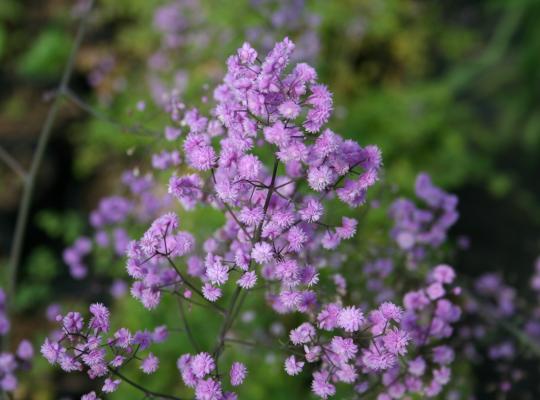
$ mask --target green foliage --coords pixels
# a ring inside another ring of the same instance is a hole
[[[41,210],[36,217],[36,224],[41,229],[50,237],[61,239],[64,243],[68,244],[72,242],[80,235],[83,230],[84,223],[82,220],[80,215],[74,211],[67,211],[63,213],[60,213],[47,210]]]
[[[72,38],[70,34],[63,30],[51,27],[40,34],[21,57],[18,63],[18,72],[27,78],[46,77],[54,77],[60,74],[62,68],[65,63],[72,44]]]
[[[0,61],[5,51],[6,41],[7,34],[6,33],[6,29],[2,25],[0,22]]]

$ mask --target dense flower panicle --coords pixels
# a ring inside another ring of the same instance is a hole
[[[151,353],[142,358],[137,357],[154,342],[151,332],[139,331],[133,335],[127,328],[121,328],[114,332],[109,332],[109,310],[103,305],[99,303],[94,303],[89,308],[91,316],[85,326],[83,316],[75,312],[70,312],[63,317],[59,316],[56,320],[61,324],[61,329],[46,339],[41,348],[42,355],[53,365],[58,364],[65,372],[86,371],[90,379],[103,378],[102,392],[109,393],[116,391],[121,382],[114,373],[116,368],[120,368],[136,360],[140,360],[140,369],[147,374],[153,373],[158,369],[159,359]],[[27,357],[30,353],[29,349],[20,348],[20,357]],[[93,398],[90,392],[87,398]]]
[[[236,394],[224,391],[228,384],[222,379],[220,358],[237,314],[248,290],[261,293],[277,315],[294,313],[300,324],[289,332],[287,348],[295,352],[284,361],[285,373],[298,376],[309,363],[313,379],[311,385],[313,393],[323,399],[336,395],[336,385],[362,386],[386,381],[383,394],[395,399],[416,391],[430,396],[448,382],[450,357],[443,349],[423,358],[429,378],[420,377],[420,361],[409,363],[427,345],[434,347],[450,335],[461,311],[453,301],[455,272],[449,266],[439,265],[431,271],[424,287],[407,293],[382,293],[375,306],[354,304],[355,287],[339,269],[346,257],[335,250],[343,242],[356,236],[358,220],[341,214],[333,226],[328,199],[336,199],[354,208],[364,205],[369,188],[377,182],[382,164],[381,151],[375,146],[361,146],[325,127],[333,110],[333,97],[328,87],[318,82],[315,70],[305,63],[290,65],[296,45],[285,37],[264,58],[247,42],[227,60],[227,71],[222,83],[213,91],[214,103],[208,114],[174,101],[167,110],[181,127],[167,129],[166,137],[176,149],[154,155],[153,166],[169,176],[166,191],[150,178],[126,175],[124,181],[131,195],[108,200],[113,212],[100,205],[91,222],[97,231],[94,240],[99,247],[116,246],[127,256],[126,269],[133,281],[129,292],[149,310],[156,308],[165,296],[174,296],[189,307],[181,315],[200,305],[216,310],[226,317],[217,347],[210,354],[193,343],[197,354],[183,354],[176,363],[183,381],[200,400],[236,399]],[[41,349],[46,359],[66,371],[85,371],[91,379],[103,378],[102,392],[114,392],[120,383],[114,371],[134,362],[146,375],[156,372],[160,362],[153,353],[139,354],[167,338],[167,328],[130,333],[125,327],[110,333],[109,310],[98,303],[91,305],[87,324],[80,313],[69,313],[59,319],[62,325],[59,335],[47,338]],[[403,251],[414,233],[411,248],[439,244],[455,215],[455,201],[421,177],[416,192],[431,208],[447,212],[441,222],[406,203],[392,207],[396,226],[392,234]],[[224,216],[223,224],[198,244],[191,233],[179,230],[184,224],[177,215],[178,202],[186,210],[209,208],[219,210]],[[373,262],[367,288],[384,290],[384,281],[393,271],[392,261]],[[247,377],[247,367],[235,361],[229,371],[230,385],[239,387]],[[144,222],[144,233],[138,238],[130,238],[123,225],[131,218]],[[227,287],[235,285],[232,308],[221,307],[222,297],[229,298]],[[69,261],[81,263],[80,251]],[[426,235],[425,227],[438,226]],[[162,16],[172,26],[175,20]],[[418,225],[410,227],[409,217]]]

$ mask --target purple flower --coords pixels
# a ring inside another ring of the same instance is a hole
[[[252,258],[259,264],[267,263],[273,259],[273,251],[271,245],[265,242],[260,242],[255,244],[251,253]]]
[[[195,396],[196,400],[218,400],[222,398],[222,392],[220,383],[210,378],[206,379],[200,379],[196,385]]]
[[[241,278],[237,281],[238,286],[239,286],[244,289],[252,289],[255,285],[257,281],[257,276],[255,272],[256,271],[248,271],[243,274]]]
[[[356,354],[359,348],[356,346],[351,338],[345,338],[338,336],[332,338],[330,346],[331,346],[333,352],[343,358],[343,361],[347,361],[353,358]]]
[[[195,205],[202,197],[202,188],[203,184],[201,178],[195,174],[187,175],[179,177],[173,175],[169,181],[168,192],[177,198],[186,209],[192,209]]]
[[[309,323],[302,323],[297,329],[291,330],[290,335],[290,339],[292,343],[296,345],[303,344],[307,343],[311,341],[315,338],[315,328]]]
[[[338,318],[341,310],[340,306],[334,303],[330,303],[324,307],[322,311],[318,314],[317,319],[319,328],[329,331],[334,329],[338,324]]]
[[[192,358],[190,365],[192,370],[196,377],[201,378],[213,371],[215,367],[215,362],[211,355],[203,352],[196,355]]]
[[[93,391],[91,392],[90,392],[81,396],[81,400],[99,400],[99,399],[94,391]]]
[[[377,349],[374,345],[370,345],[369,349],[365,349],[362,354],[362,362],[365,366],[371,370],[375,371],[386,370],[392,367],[396,364],[396,357],[394,354]]]
[[[332,94],[328,91],[327,87],[321,84],[317,84],[311,86],[311,92],[312,92],[307,101],[312,107],[309,111],[304,125],[305,129],[310,132],[318,132],[320,129],[328,120],[332,111],[333,105]]]
[[[217,300],[221,297],[222,293],[221,289],[216,287],[213,287],[211,284],[207,283],[202,287],[202,292],[205,298],[210,301],[213,302]]]
[[[316,395],[324,399],[334,395],[336,391],[335,386],[329,383],[329,373],[325,371],[313,372],[312,390]]]
[[[47,337],[41,347],[41,354],[46,358],[49,363],[54,365],[58,360],[61,354],[63,354],[64,350],[58,343],[50,341]]]
[[[299,374],[302,370],[305,363],[301,361],[297,361],[294,355],[292,355],[285,360],[285,370],[287,374],[293,376]]]
[[[167,327],[164,325],[155,328],[153,334],[153,341],[156,343],[161,343],[167,340],[169,333]]]
[[[407,332],[399,329],[394,328],[387,331],[383,338],[384,347],[391,353],[397,355],[402,355],[406,354],[407,350],[407,346],[409,342],[410,338]]]
[[[348,332],[353,332],[358,331],[365,321],[364,316],[361,310],[353,306],[342,308],[339,312],[337,320],[337,325],[343,329]]]
[[[19,358],[23,360],[28,361],[32,359],[34,355],[34,350],[32,344],[27,340],[22,340],[19,344],[16,353]]]
[[[110,378],[106,378],[104,384],[101,390],[105,393],[112,393],[116,391],[118,387],[121,382],[119,379],[114,380]]]
[[[243,364],[239,362],[234,362],[231,367],[230,372],[230,380],[232,385],[234,386],[238,386],[242,384],[247,374],[247,369],[244,364]]]
[[[151,353],[149,353],[149,354],[146,358],[142,360],[141,365],[140,367],[143,372],[147,374],[151,374],[155,372],[158,368],[159,364],[159,359]]]
[[[93,329],[97,332],[107,332],[109,329],[109,312],[107,308],[103,304],[99,303],[94,303],[89,308],[90,312],[93,316],[89,323],[89,327]]]

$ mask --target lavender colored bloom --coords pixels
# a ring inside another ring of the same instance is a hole
[[[257,276],[255,272],[256,271],[248,271],[243,274],[241,278],[237,281],[238,286],[239,286],[244,289],[252,289],[255,285],[257,281]]]
[[[114,380],[110,378],[106,378],[102,390],[105,393],[112,393],[116,391],[118,387],[121,382],[119,379]]]
[[[102,332],[107,332],[109,329],[109,312],[107,308],[103,304],[99,303],[95,303],[90,306],[90,311],[93,316],[89,323],[90,328],[94,329],[97,332],[101,331]]]
[[[285,370],[287,374],[293,376],[299,374],[302,370],[305,363],[301,361],[297,361],[294,355],[292,355],[285,360]]]
[[[318,372],[314,372],[313,376],[312,387],[312,391],[318,396],[324,399],[334,395],[336,391],[335,386],[329,383],[329,373],[325,371],[320,371]]]
[[[81,396],[81,400],[99,400],[99,399],[94,391],[93,391],[91,392],[90,392]]]
[[[215,362],[211,355],[203,352],[198,354],[192,358],[190,365],[192,370],[196,377],[201,378],[213,371],[215,367]]]
[[[296,345],[303,344],[307,343],[314,339],[315,335],[315,329],[310,323],[304,323],[295,329],[290,332],[290,339],[292,343]]]
[[[32,359],[34,355],[34,350],[32,345],[30,341],[26,340],[22,340],[19,344],[16,352],[17,356],[18,357],[23,360],[28,361]]]
[[[230,372],[230,380],[232,385],[234,386],[238,386],[242,384],[247,374],[247,369],[244,364],[243,364],[239,362],[234,362],[231,367]]]
[[[141,365],[140,367],[143,372],[147,374],[151,374],[155,372],[158,368],[159,364],[159,359],[151,353],[150,352],[148,356],[142,360]]]
[[[203,379],[199,380],[197,384],[196,383],[195,395],[196,400],[219,400],[222,396],[221,384],[213,379],[209,378],[207,379]]]
[[[155,328],[153,332],[153,339],[152,337],[153,342],[157,343],[161,343],[166,341],[169,335],[168,328],[164,325]]]
[[[222,293],[221,289],[217,287],[214,287],[208,283],[203,286],[202,291],[203,294],[205,298],[212,302],[213,302],[217,300],[221,297]]]
[[[407,346],[410,339],[408,333],[404,331],[395,328],[387,331],[383,338],[384,347],[391,353],[397,355],[402,355],[406,354],[407,350]]]
[[[339,312],[337,320],[337,325],[343,329],[348,332],[353,332],[358,331],[363,324],[365,320],[363,314],[361,310],[353,306],[342,308]]]

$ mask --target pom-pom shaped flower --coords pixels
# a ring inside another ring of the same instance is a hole
[[[354,332],[359,330],[363,324],[365,319],[363,314],[361,310],[353,306],[349,306],[344,308],[340,310],[337,319],[337,325],[343,329],[347,332]]]
[[[247,369],[245,365],[239,362],[234,362],[231,367],[230,372],[230,379],[231,385],[236,386],[238,386],[242,384],[247,374]]]

